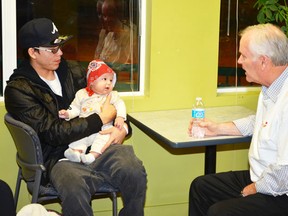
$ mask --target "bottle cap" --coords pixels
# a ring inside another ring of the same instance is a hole
[[[196,97],[197,102],[198,100],[202,100],[202,97]]]

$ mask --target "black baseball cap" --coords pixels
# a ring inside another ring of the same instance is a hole
[[[32,47],[37,47],[41,46],[46,47],[52,47],[61,45],[68,41],[68,40],[72,38],[72,36],[60,36],[57,28],[53,22],[49,19],[45,18],[37,18],[30,21],[23,25],[19,31],[18,36],[20,46],[24,49]]]

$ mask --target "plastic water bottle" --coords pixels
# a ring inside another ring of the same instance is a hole
[[[192,129],[191,134],[192,132],[192,137],[197,138],[203,138],[205,135],[205,129],[200,127],[199,124],[199,122],[203,121],[205,117],[205,108],[201,97],[197,97],[194,106],[193,104],[192,114],[193,122]]]

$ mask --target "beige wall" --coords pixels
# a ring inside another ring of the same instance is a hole
[[[258,92],[246,93],[217,94],[217,74],[219,22],[220,0],[197,1],[193,0],[172,1],[162,0],[147,0],[147,10],[148,14],[147,21],[148,34],[147,45],[146,89],[145,96],[124,98],[129,112],[185,108],[191,108],[195,96],[202,96],[206,106],[244,105],[255,110]],[[203,174],[204,164],[204,148],[197,148],[190,150],[186,150],[180,154],[168,151],[134,127],[133,136],[125,143],[133,145],[136,153],[145,165],[148,175],[148,185],[145,209],[145,215],[150,216],[183,216],[188,215],[188,197],[190,182],[197,176]],[[15,161],[15,148],[10,136],[4,124],[0,121],[1,138],[0,165],[0,178],[6,180],[14,190],[17,168]],[[225,145],[218,148],[217,159],[217,172],[229,170],[247,169],[247,144],[240,145]],[[107,216],[112,214],[106,211],[111,209],[110,201],[106,199],[92,202],[97,216]],[[29,202],[29,197],[25,189],[20,198],[19,208]],[[2,119],[5,112],[4,104],[0,102],[0,115]],[[58,209],[58,205],[47,206]]]

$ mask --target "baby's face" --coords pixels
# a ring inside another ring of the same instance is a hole
[[[91,90],[95,93],[103,95],[105,94],[109,94],[113,89],[113,80],[114,74],[112,73],[106,73],[102,75],[96,80],[91,84]]]

